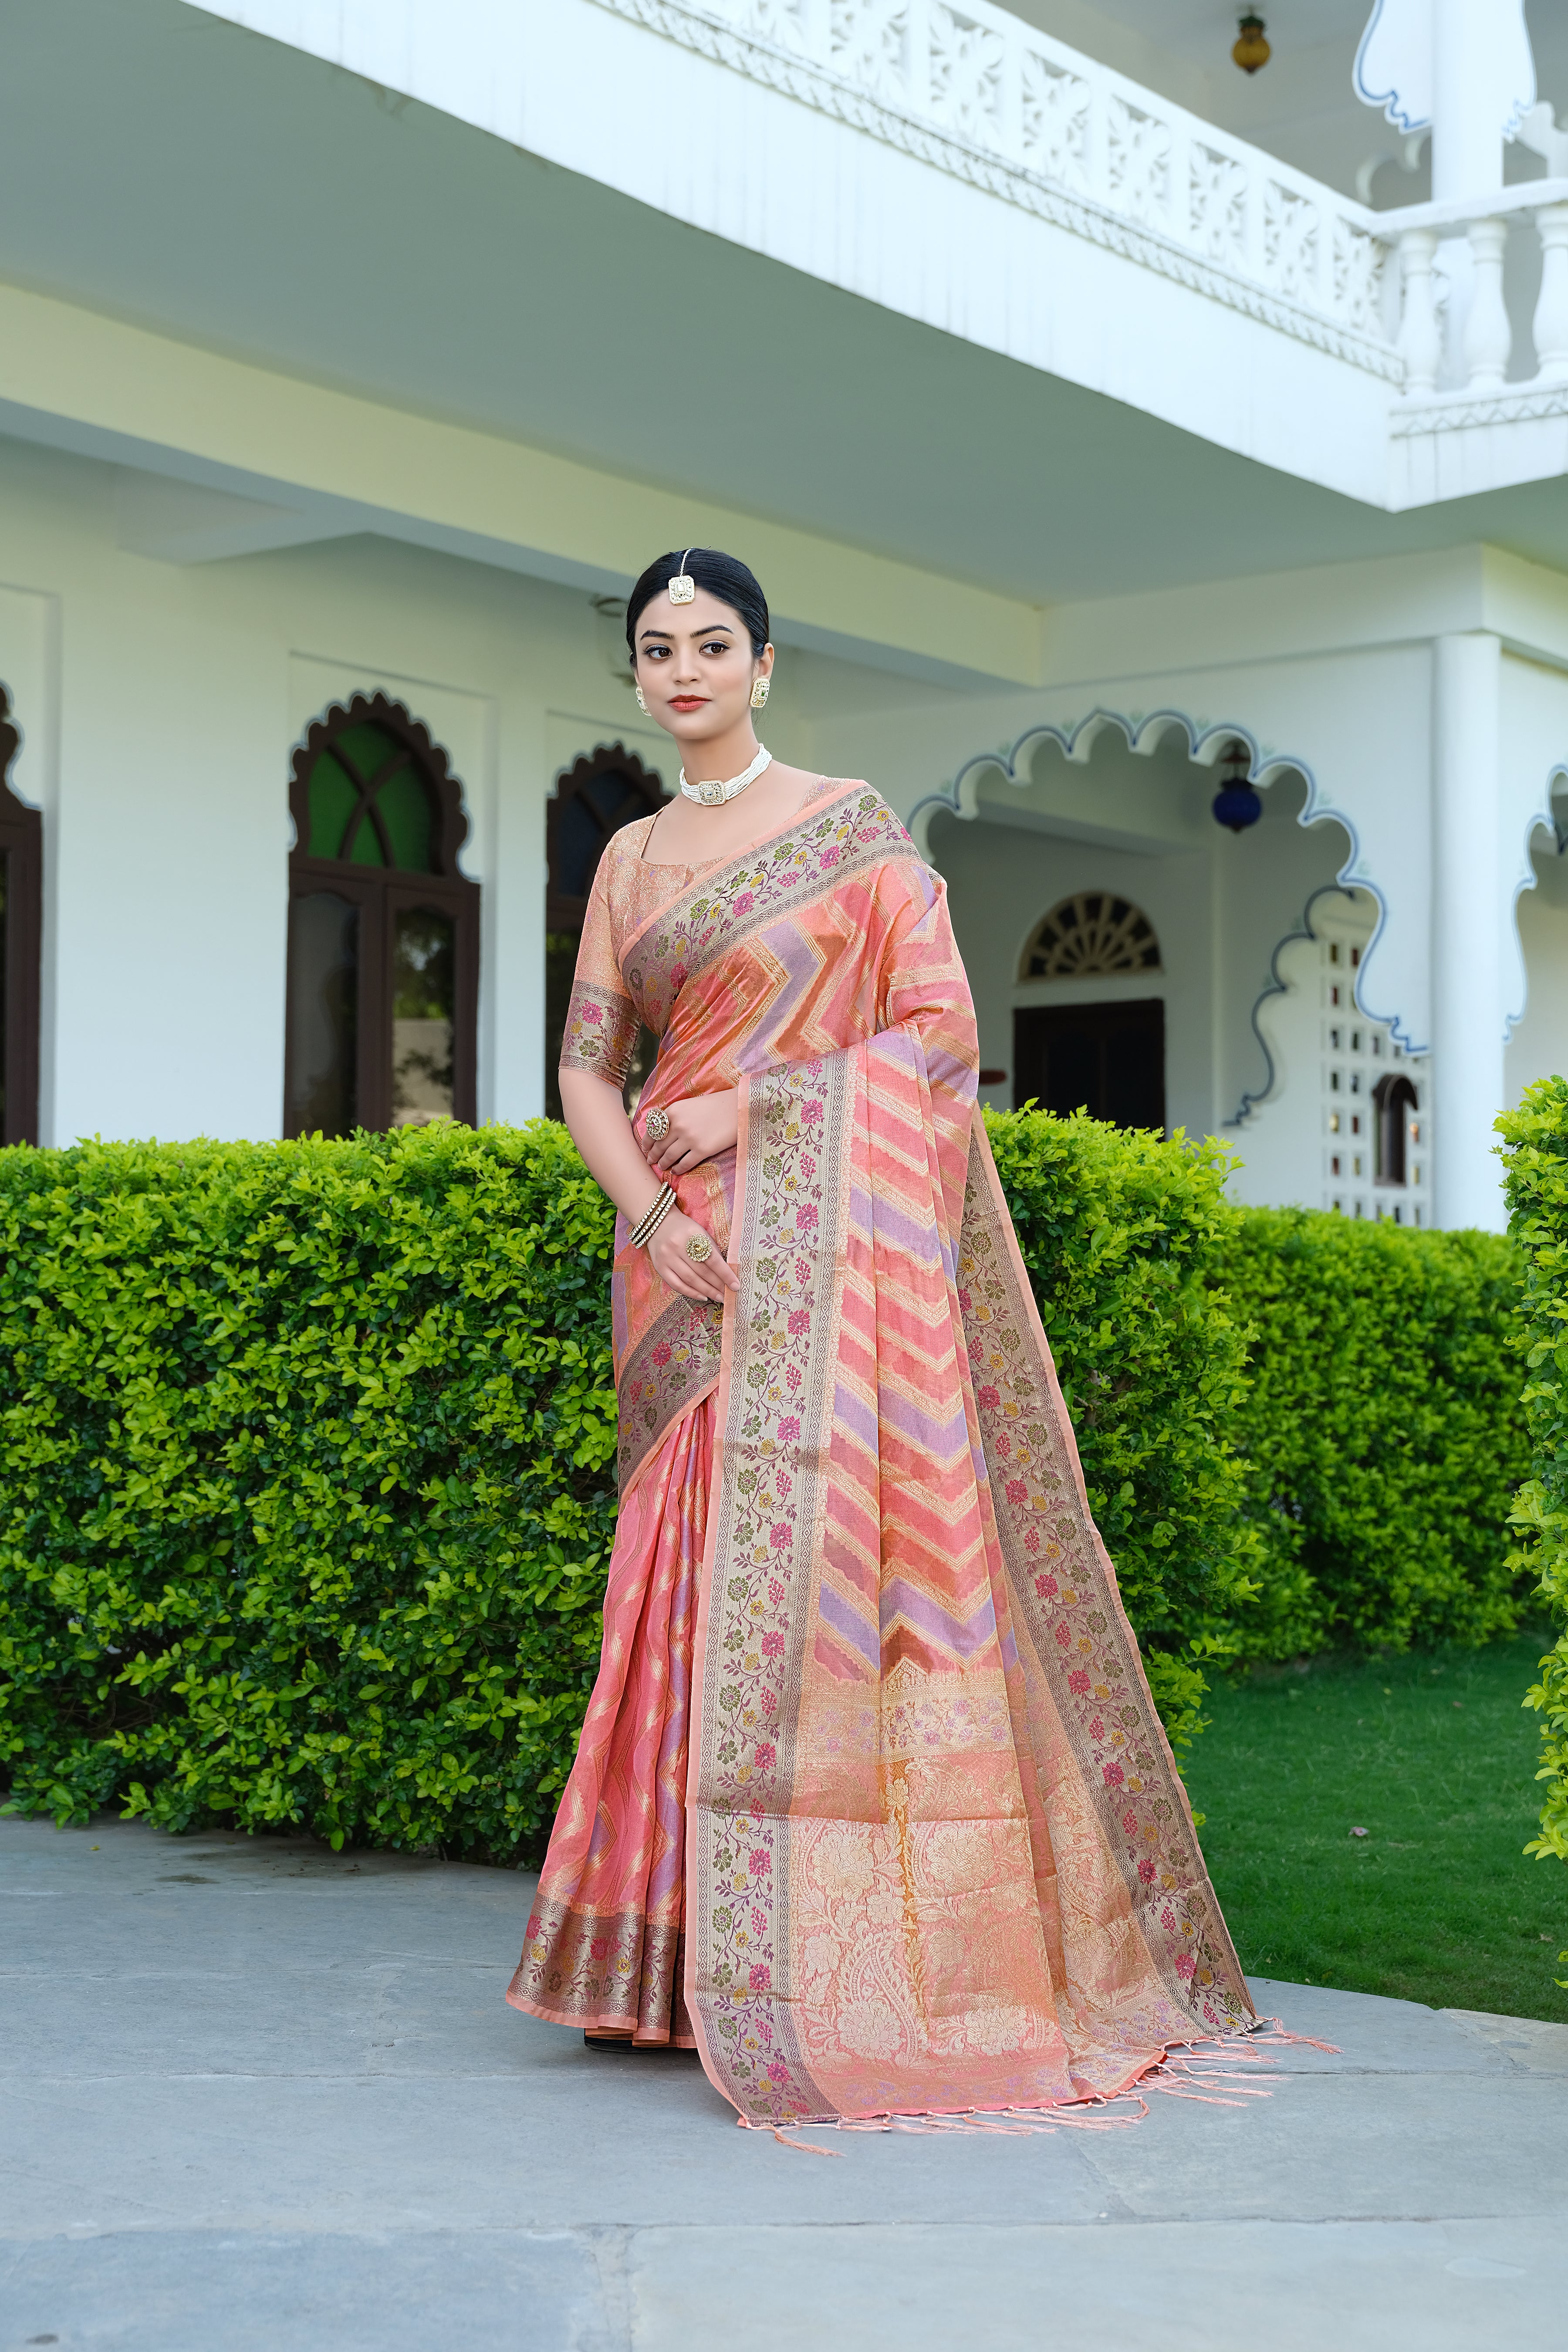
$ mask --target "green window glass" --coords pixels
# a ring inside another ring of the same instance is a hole
[[[373,723],[362,723],[339,730],[330,749],[317,756],[310,775],[308,856],[414,873],[433,872],[433,813],[427,788],[406,746]]]

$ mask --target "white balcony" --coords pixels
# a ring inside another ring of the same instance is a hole
[[[1568,437],[1568,182],[1547,181],[1473,205],[1373,212],[983,0],[202,0],[207,12],[289,43],[493,132],[666,214],[951,334],[1126,404],[1286,474],[1393,510],[1506,487],[1563,471]]]

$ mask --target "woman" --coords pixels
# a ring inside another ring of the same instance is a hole
[[[680,747],[682,797],[612,837],[594,883],[560,1069],[562,1105],[586,1164],[620,1211],[613,1287],[623,1503],[606,1593],[603,1660],[509,1999],[536,2015],[626,2043],[692,2045],[746,2124],[1049,2107],[1121,2093],[1177,2045],[1250,2025],[1253,2012],[1085,1495],[1072,1436],[977,1109],[975,1016],[940,881],[876,790],[772,762],[752,730],[773,667],[765,600],[744,565],[695,548],[649,566],[626,610],[638,701]],[[661,1039],[653,1075],[630,1120],[620,1088],[642,1023]]]

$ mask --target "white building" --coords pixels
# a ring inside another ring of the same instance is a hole
[[[0,37],[8,128],[0,156],[0,671],[19,739],[4,802],[6,1135],[249,1135],[458,1111],[519,1120],[546,1105],[550,1002],[596,842],[657,790],[668,744],[633,705],[613,603],[653,554],[698,541],[743,555],[771,594],[780,657],[767,737],[781,756],[878,782],[945,873],[980,1005],[987,1099],[1025,1094],[1226,1137],[1243,1157],[1237,1194],[1447,1224],[1500,1222],[1491,1118],[1532,1077],[1568,1066],[1568,877],[1552,804],[1568,766],[1568,9],[1536,0],[1380,0],[1270,1],[1271,61],[1251,77],[1230,62],[1237,10],[1197,0],[5,0]]]

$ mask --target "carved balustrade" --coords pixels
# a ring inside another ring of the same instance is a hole
[[[1387,246],[1369,211],[981,0],[600,0],[601,5],[1003,198],[1397,383],[1392,310],[1385,317]]]
[[[1402,309],[1398,337],[1406,397],[1417,401],[1450,392],[1480,398],[1568,383],[1568,180],[1553,179],[1518,185],[1469,204],[1411,207],[1381,216],[1380,227],[1398,246]],[[1531,316],[1516,288],[1529,285],[1539,272],[1539,289]],[[1536,366],[1529,371],[1531,344]]]
[[[1540,182],[1465,205],[1427,205],[1375,214],[983,1],[978,0],[598,0],[598,5],[884,142],[1381,377],[1415,404],[1460,393],[1486,398],[1521,393],[1532,339],[1539,387],[1568,383],[1568,179]],[[1535,256],[1519,251],[1532,237],[1539,250],[1540,292],[1531,322],[1510,310],[1510,289],[1534,276]],[[1505,268],[1511,248],[1529,267]]]

